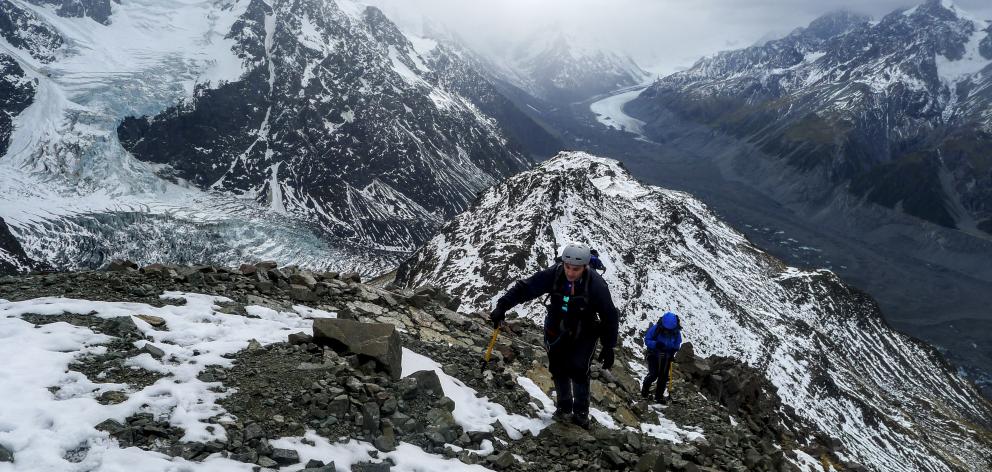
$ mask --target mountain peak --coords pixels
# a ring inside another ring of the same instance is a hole
[[[949,21],[960,20],[965,20],[983,24],[988,23],[976,17],[950,0],[926,0],[926,1],[914,7],[912,7],[902,12],[903,15],[908,17],[923,16],[929,16],[939,20]]]
[[[852,12],[848,10],[838,10],[823,15],[812,21],[807,27],[797,30],[821,40],[825,40],[837,36],[869,22],[871,18],[865,15]]]

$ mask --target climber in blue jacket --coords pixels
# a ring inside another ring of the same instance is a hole
[[[651,385],[654,381],[658,381],[655,393],[655,400],[663,405],[666,401],[663,394],[668,386],[671,364],[682,343],[680,318],[672,312],[666,312],[657,323],[650,325],[644,337],[644,342],[647,349],[645,357],[648,368],[648,374],[644,380],[641,394],[645,398],[649,398]]]

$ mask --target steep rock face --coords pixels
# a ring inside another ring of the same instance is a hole
[[[55,59],[54,52],[63,45],[64,40],[58,33],[28,8],[15,0],[0,3],[0,35],[13,47],[26,51],[31,56],[42,62],[50,62]]]
[[[430,235],[445,217],[462,209],[475,193],[504,176],[526,168],[529,161],[511,146],[495,122],[465,98],[431,79],[431,70],[404,35],[376,8],[361,10],[350,4],[309,0],[266,2],[254,0],[229,34],[248,71],[239,79],[212,89],[200,88],[194,98],[153,117],[125,119],[118,131],[123,146],[141,160],[169,165],[163,174],[189,180],[201,188],[228,192],[254,199],[273,210],[309,221],[328,233],[351,242],[386,249],[411,250]]]
[[[396,282],[404,286],[437,285],[462,298],[461,310],[490,310],[496,299],[514,280],[550,265],[563,244],[573,239],[587,242],[603,253],[608,270],[605,275],[622,316],[623,346],[636,349],[636,337],[666,309],[681,313],[686,337],[701,354],[733,357],[765,371],[784,403],[828,433],[839,438],[848,451],[843,455],[876,470],[983,470],[990,467],[992,407],[932,349],[887,327],[873,299],[846,285],[829,271],[804,271],[791,268],[751,245],[744,237],[717,219],[703,204],[685,194],[642,185],[634,180],[617,162],[580,153],[564,153],[537,168],[514,177],[484,193],[469,209],[450,223],[399,270]],[[537,301],[517,309],[523,316],[539,322],[545,311]]]
[[[20,244],[17,240],[11,233],[5,221],[0,217],[0,275],[10,275],[27,271],[34,267],[35,263],[28,258]]]
[[[912,9],[894,12],[877,21],[843,12],[827,15],[783,38],[741,50],[724,52],[699,61],[690,69],[659,80],[626,108],[636,116],[651,123],[667,112],[715,128],[748,141],[807,181],[794,195],[811,203],[828,199],[833,191],[847,192],[871,202],[940,224],[972,231],[987,229],[992,222],[992,176],[988,154],[982,151],[992,144],[992,52],[982,45],[992,42],[989,22],[972,17],[947,1],[931,0]]]
[[[31,104],[35,91],[35,83],[27,78],[19,64],[12,57],[0,53],[0,157],[6,152],[13,129],[13,118],[20,113]]]

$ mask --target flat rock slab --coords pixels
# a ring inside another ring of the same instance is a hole
[[[155,316],[139,314],[134,316],[146,322],[153,327],[158,328],[164,327],[166,324],[163,318]]]
[[[539,438],[549,435],[559,438],[563,442],[567,444],[581,444],[596,441],[596,438],[588,431],[578,426],[568,423],[554,422],[540,433]]]
[[[326,345],[336,349],[344,348],[353,353],[373,358],[395,380],[400,380],[402,369],[402,347],[399,334],[394,325],[382,323],[364,323],[346,319],[316,318],[313,325],[313,334],[314,342],[319,345]]]

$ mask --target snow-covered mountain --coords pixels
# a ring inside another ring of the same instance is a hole
[[[445,218],[463,209],[476,192],[531,163],[485,107],[496,109],[501,99],[493,85],[442,47],[402,34],[380,11],[350,1],[166,0],[60,2],[13,0],[0,4],[0,44],[1,88],[18,92],[0,104],[0,137],[10,134],[0,165],[0,212],[31,257],[65,268],[94,266],[112,257],[234,264],[241,259],[271,259],[321,267],[360,268],[370,273],[388,268],[432,234]]]
[[[240,79],[197,93],[194,98],[155,116],[125,120],[118,131],[124,146],[139,159],[167,165],[169,174],[194,182],[198,187],[236,193],[269,205],[273,210],[313,221],[325,231],[375,248],[409,250],[427,238],[446,216],[457,212],[479,191],[504,176],[525,168],[529,162],[508,142],[495,121],[478,110],[470,100],[443,87],[412,42],[376,8],[354,11],[323,0],[266,3],[254,0],[235,25],[231,35],[247,70]]]
[[[750,244],[745,237],[716,218],[703,204],[686,194],[640,184],[616,161],[579,153],[564,153],[487,191],[398,270],[397,283],[404,286],[436,285],[461,298],[461,311],[488,310],[514,280],[550,265],[560,247],[569,240],[586,241],[602,253],[608,269],[605,275],[622,316],[623,346],[637,351],[636,337],[661,313],[671,309],[682,315],[685,335],[699,354],[729,356],[765,371],[785,404],[844,444],[846,457],[875,470],[988,470],[992,465],[992,407],[931,348],[894,331],[886,324],[874,300],[842,282],[831,271],[807,271],[790,267]],[[517,310],[523,317],[539,321],[545,309],[535,302]]]
[[[590,46],[589,39],[558,28],[550,27],[523,38],[501,55],[484,55],[492,75],[542,100],[561,105],[576,102],[619,89],[639,84],[650,78],[650,74],[642,69],[628,56],[608,49]]]
[[[663,135],[659,120],[668,114],[709,126],[752,143],[760,152],[740,156],[736,165],[743,173],[759,167],[760,153],[770,156],[770,161],[788,169],[779,180],[768,178],[770,171],[755,172],[754,178],[772,181],[767,184],[806,202],[830,201],[835,192],[856,197],[952,228],[973,232],[992,232],[992,181],[987,150],[992,141],[992,22],[973,17],[946,0],[929,0],[916,7],[894,12],[877,21],[849,13],[828,14],[778,40],[701,59],[691,69],[662,78],[626,107],[627,111],[648,123],[649,134]]]

